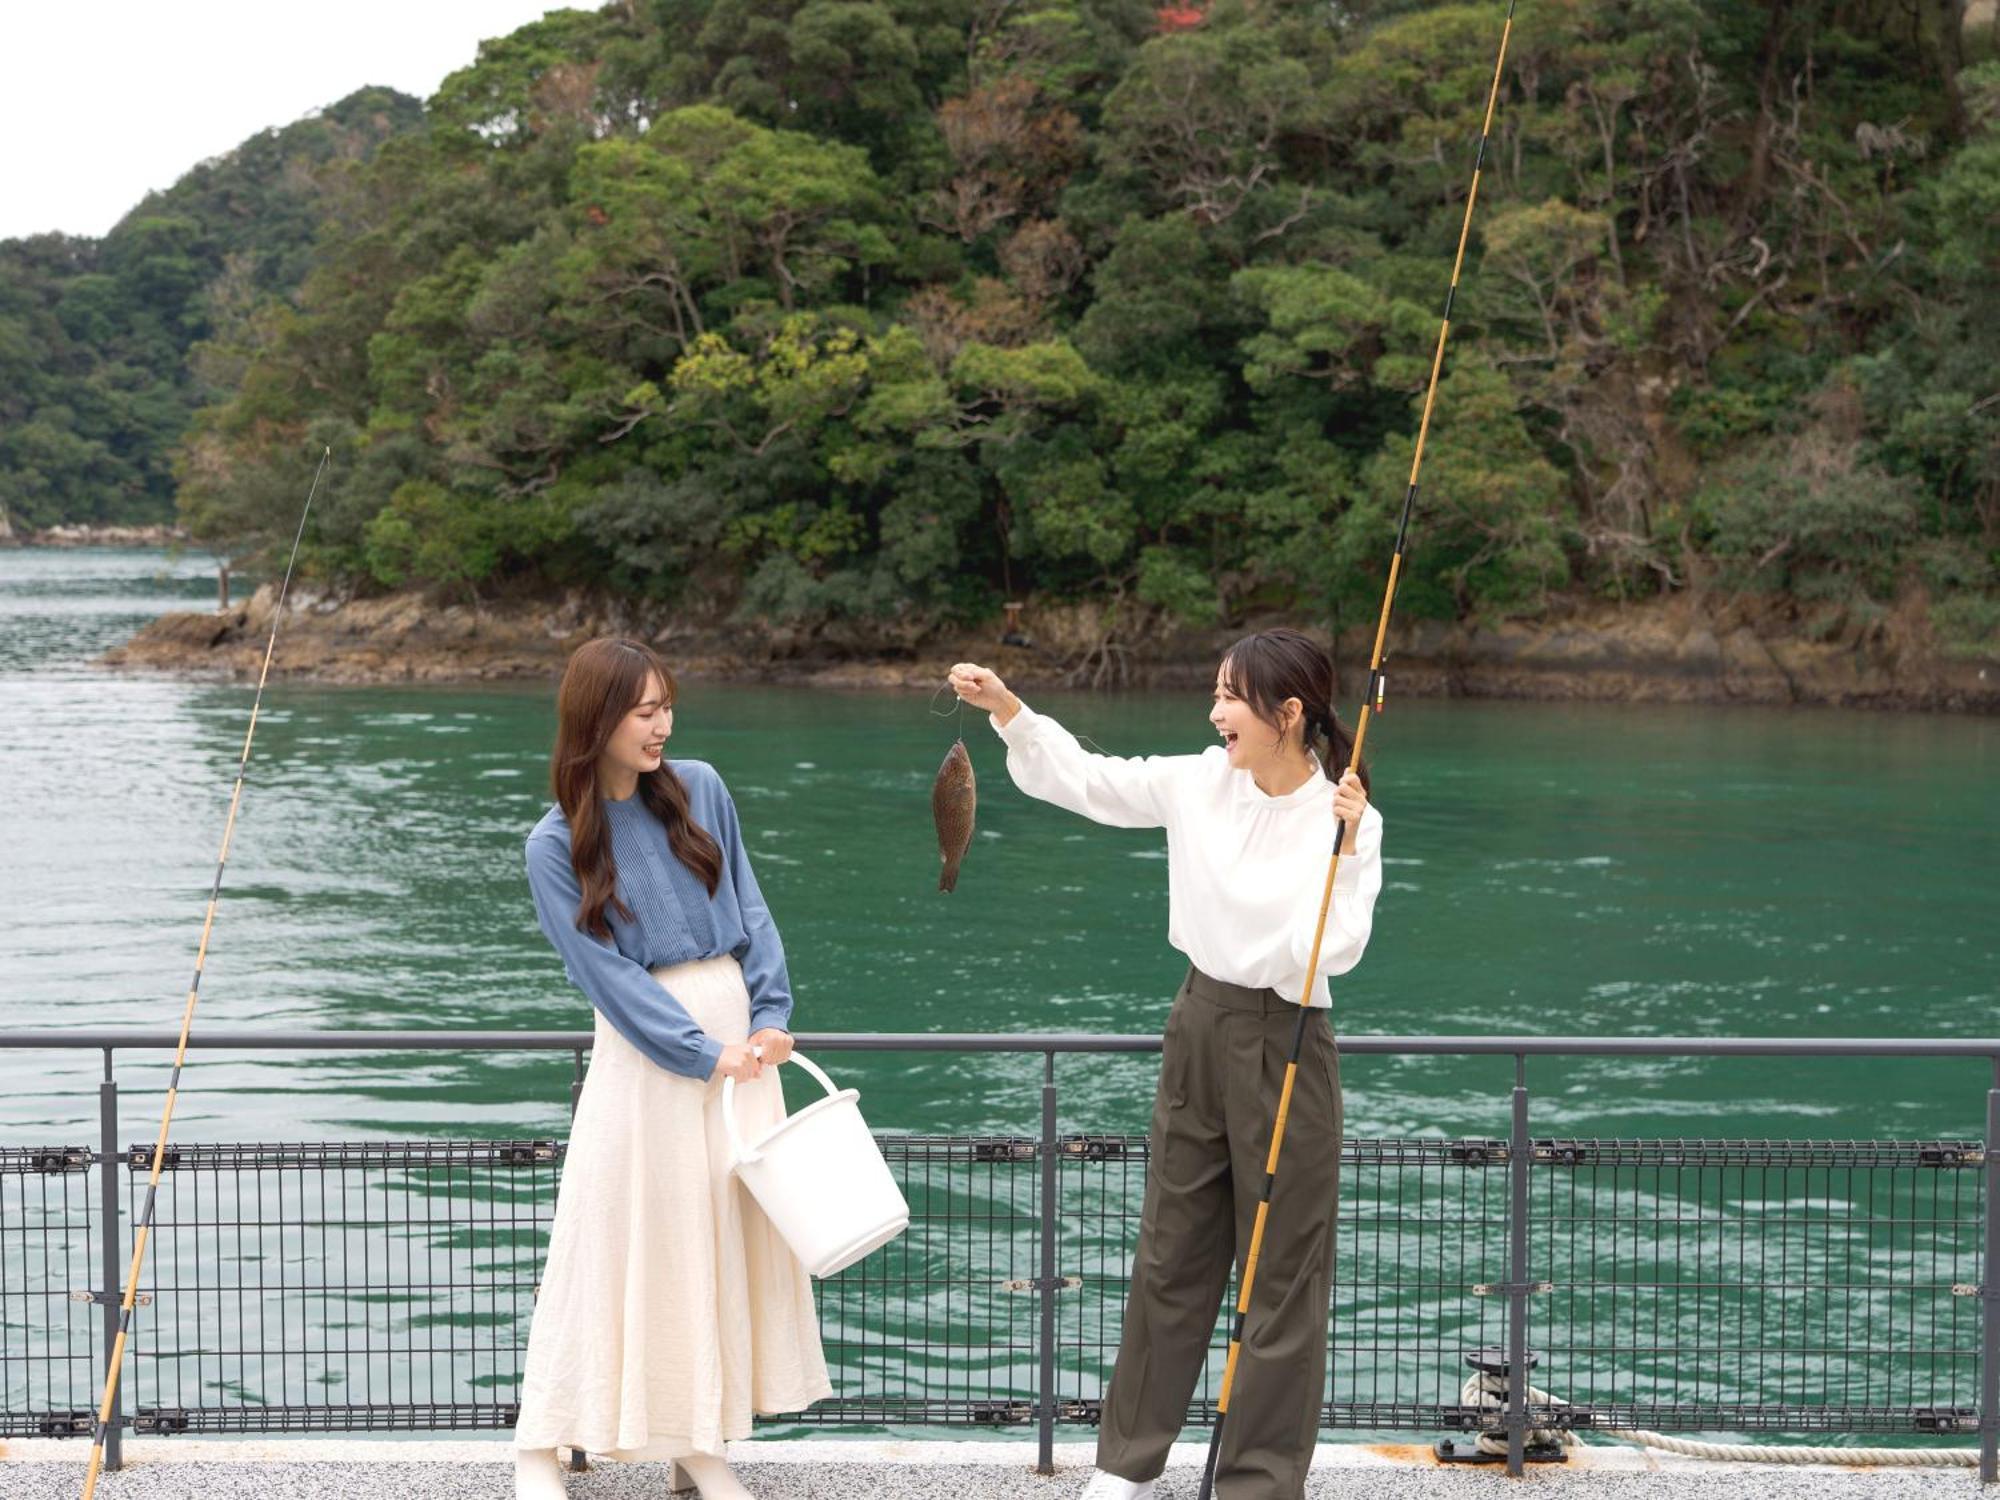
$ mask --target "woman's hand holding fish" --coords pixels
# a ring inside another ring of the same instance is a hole
[[[952,668],[948,677],[949,684],[961,700],[995,715],[1003,725],[1011,720],[1021,707],[1020,700],[1010,692],[997,674],[979,665],[960,662]]]
[[[750,1043],[725,1044],[715,1066],[714,1072],[718,1075],[744,1083],[753,1081],[760,1076],[764,1063],[755,1054]]]
[[[1341,848],[1342,855],[1355,853],[1357,829],[1368,804],[1367,794],[1354,770],[1350,767],[1336,785],[1334,801],[1334,817],[1346,829]]]
[[[793,1051],[794,1039],[788,1032],[775,1028],[764,1028],[752,1034],[748,1040],[750,1047],[762,1049],[762,1062],[768,1066],[776,1066],[788,1060]]]

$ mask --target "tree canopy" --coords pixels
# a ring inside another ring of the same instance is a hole
[[[175,495],[172,456],[198,406],[230,397],[242,373],[236,366],[189,357],[218,332],[238,326],[294,293],[306,275],[339,180],[368,158],[382,141],[423,123],[419,100],[371,87],[283,129],[266,130],[225,156],[196,166],[169,190],[149,195],[100,241],[52,234],[0,242],[0,511],[33,528],[60,523],[149,523],[172,519]]]
[[[1126,620],[1224,621],[1271,606],[1325,618],[1373,599],[1403,493],[1499,36],[1498,6],[1421,0],[1206,0],[627,0],[557,13],[485,46],[408,122],[387,96],[317,121],[310,170],[256,174],[255,240],[220,233],[214,183],[141,208],[99,247],[48,239],[11,243],[0,323],[0,485],[29,521],[165,500],[170,452],[181,517],[218,547],[285,535],[321,445],[334,448],[332,491],[309,537],[311,567],[354,588],[431,584],[459,592],[603,585],[814,630],[850,620],[903,630],[983,615],[1019,593],[1110,601]],[[1780,594],[1822,620],[1862,617],[1921,589],[1946,640],[1977,648],[2000,622],[2000,69],[1991,22],[1969,31],[1951,0],[1533,0],[1518,15],[1424,466],[1403,607],[1436,618],[1537,610],[1564,592],[1627,598],[1711,584]]]

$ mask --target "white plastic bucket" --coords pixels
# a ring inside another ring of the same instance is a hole
[[[909,1225],[910,1211],[858,1109],[858,1091],[837,1089],[824,1071],[798,1052],[789,1058],[822,1085],[826,1095],[778,1124],[746,1146],[734,1111],[734,1079],[724,1079],[722,1103],[733,1167],[765,1213],[812,1276],[830,1276],[895,1238]]]

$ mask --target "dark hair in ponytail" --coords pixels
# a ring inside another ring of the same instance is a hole
[[[571,862],[582,892],[576,926],[602,939],[611,935],[605,911],[608,906],[628,921],[632,914],[616,893],[617,870],[596,778],[597,761],[621,721],[646,692],[649,674],[657,676],[669,705],[676,694],[675,678],[659,655],[641,641],[606,636],[586,643],[570,655],[558,693],[558,731],[551,762],[551,788],[571,831]],[[638,793],[646,808],[664,824],[673,854],[713,893],[718,887],[723,862],[719,844],[691,815],[687,789],[664,759],[658,768],[639,777]]]
[[[1299,631],[1281,627],[1248,635],[1231,645],[1223,657],[1221,674],[1225,686],[1274,731],[1281,731],[1280,711],[1287,700],[1296,699],[1301,706],[1304,746],[1319,756],[1328,779],[1337,781],[1347,768],[1353,751],[1353,736],[1339,723],[1332,702],[1334,672],[1329,654],[1313,639]],[[1354,766],[1365,789],[1370,781],[1365,764]]]

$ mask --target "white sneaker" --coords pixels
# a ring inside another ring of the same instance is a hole
[[[1156,1480],[1132,1481],[1101,1470],[1096,1472],[1083,1492],[1082,1500],[1153,1500]]]
[[[567,1500],[561,1467],[554,1449],[534,1449],[516,1448],[515,1493],[517,1500]]]

